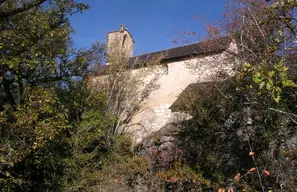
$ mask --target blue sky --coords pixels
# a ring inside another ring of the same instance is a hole
[[[135,40],[134,51],[134,55],[160,50],[177,46],[178,45],[171,41],[178,36],[175,32],[175,30],[180,31],[195,31],[202,35],[205,35],[205,28],[203,24],[203,18],[207,18],[208,22],[214,22],[222,18],[222,13],[225,4],[225,0],[107,0],[103,1],[97,0],[82,0],[83,2],[88,3],[92,8],[82,14],[76,14],[71,18],[71,22],[76,32],[73,36],[74,43],[77,48],[88,48],[94,41],[98,40],[103,43],[108,32],[119,29],[122,22],[130,32]],[[202,19],[198,20],[192,19],[196,14]]]

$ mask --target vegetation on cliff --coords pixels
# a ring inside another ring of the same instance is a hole
[[[195,92],[187,107],[181,110],[192,115],[192,119],[172,125],[183,129],[173,135],[156,134],[132,150],[132,143],[129,135],[124,134],[141,101],[157,86],[153,80],[145,84],[140,74],[137,79],[127,75],[126,59],[108,56],[115,64],[107,70],[110,85],[101,89],[89,87],[90,74],[95,70],[104,58],[104,45],[96,42],[88,50],[78,50],[73,47],[70,36],[73,31],[69,21],[71,15],[84,12],[89,6],[73,0],[0,0],[0,159],[0,191],[178,191],[205,191],[229,189],[238,189],[244,191],[297,191],[297,147],[296,42],[296,0],[271,1],[257,0],[233,0],[227,5],[224,20],[217,25],[209,25],[207,29],[210,38],[228,35],[234,39],[238,47],[238,54],[234,56],[239,64],[233,77],[227,78],[223,82],[214,82],[208,94]],[[133,106],[124,106],[127,99],[134,102]],[[138,93],[135,84],[145,88]],[[157,58],[152,65],[159,63],[161,58]]]

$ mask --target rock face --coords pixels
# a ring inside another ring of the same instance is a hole
[[[160,170],[161,169],[167,169],[170,162],[172,162],[174,158],[178,152],[178,140],[176,136],[177,130],[175,126],[171,125],[168,125],[146,138],[134,148],[135,153],[139,156],[141,156],[145,158],[149,164],[151,168]],[[145,177],[141,175],[135,175],[136,179],[132,186],[134,192],[143,192],[150,191],[150,187],[146,183]]]
[[[164,127],[160,130],[154,133],[148,137],[143,140],[139,145],[135,147],[135,151],[137,155],[144,156],[148,161],[151,166],[157,168],[167,168],[165,167],[171,163],[174,159],[173,158],[177,156],[175,155],[180,155],[179,146],[179,141],[177,137],[179,130],[176,126],[171,124]]]
[[[161,136],[158,138],[151,137],[148,139],[146,139],[138,146],[136,151],[137,155],[146,155],[155,151],[160,152],[163,150],[167,150],[173,148],[177,143],[177,139],[172,136]]]

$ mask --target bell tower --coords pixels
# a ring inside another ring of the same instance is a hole
[[[128,30],[122,23],[121,26],[120,30],[113,31],[108,33],[107,38],[107,53],[108,55],[113,54],[117,54],[122,53],[127,57],[133,57],[133,53],[134,41],[132,36]]]

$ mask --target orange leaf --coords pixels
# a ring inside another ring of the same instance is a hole
[[[252,168],[247,172],[250,173],[251,173],[256,170],[256,168]]]
[[[253,156],[255,153],[252,151],[250,151],[249,154],[251,156]]]
[[[269,176],[270,174],[271,173],[266,170],[263,171],[265,175]]]

